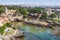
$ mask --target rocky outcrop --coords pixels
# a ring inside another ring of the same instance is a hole
[[[10,35],[0,35],[0,40],[16,40],[16,38],[24,37],[24,33],[21,31],[18,32],[18,30],[14,30],[16,31],[12,34]],[[16,32],[17,32],[17,33],[16,34]]]
[[[56,30],[52,30],[52,33],[57,36],[60,36],[60,29],[58,28],[54,29]]]

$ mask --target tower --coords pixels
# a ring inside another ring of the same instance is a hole
[[[5,13],[9,12],[8,11],[7,7],[5,7]]]

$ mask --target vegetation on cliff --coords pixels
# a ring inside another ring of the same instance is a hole
[[[11,27],[10,23],[8,23],[4,24],[1,28],[0,26],[0,34],[3,34],[5,29],[7,28],[5,27]]]

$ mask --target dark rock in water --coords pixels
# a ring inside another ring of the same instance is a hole
[[[53,29],[52,25],[50,24],[48,24],[47,27]]]
[[[14,19],[15,22],[19,22],[20,20],[17,18]]]

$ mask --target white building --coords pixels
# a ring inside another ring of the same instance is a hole
[[[46,11],[47,15],[51,15],[52,13],[56,13],[51,11],[54,10],[50,8],[46,8]]]

